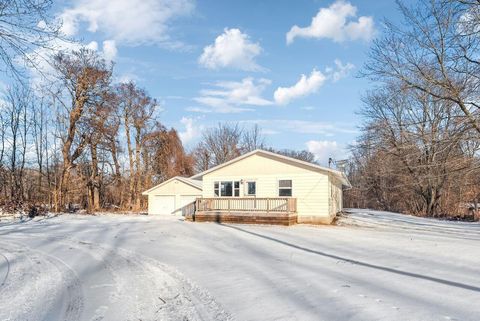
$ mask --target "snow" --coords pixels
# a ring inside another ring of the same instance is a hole
[[[185,222],[175,217],[112,215],[91,216],[67,215],[20,222],[16,221],[0,222],[0,320],[313,320],[477,320],[480,313],[480,224],[431,220],[392,213],[366,210],[351,210],[336,226],[315,226],[299,225],[291,227],[241,225]]]

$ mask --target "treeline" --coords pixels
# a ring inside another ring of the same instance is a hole
[[[176,175],[193,175],[193,159],[186,154],[175,129],[168,129],[158,121],[158,103],[143,89],[132,83],[112,84],[112,66],[106,63],[95,51],[81,49],[77,51],[56,54],[52,63],[53,71],[48,83],[35,88],[21,84],[11,86],[6,91],[0,111],[0,201],[4,208],[15,210],[33,204],[40,204],[57,211],[62,211],[73,205],[95,211],[101,208],[118,208],[137,211],[143,207],[141,192],[154,183]]]
[[[145,190],[176,175],[189,176],[227,161],[257,148],[267,148],[259,127],[244,128],[237,124],[222,124],[204,131],[197,146],[190,152],[185,151],[177,131],[165,127],[160,121],[158,102],[133,82],[115,84],[112,80],[113,66],[101,58],[96,51],[81,49],[55,55],[52,62],[53,69],[46,83],[33,87],[19,83],[6,89],[0,110],[0,205],[4,211],[27,210],[33,206],[53,211],[63,211],[85,209],[90,213],[101,210],[140,211],[146,208],[146,199],[140,194]],[[312,153],[284,150],[278,152],[309,161],[315,161]]]
[[[398,5],[404,19],[403,24],[395,25],[387,21],[381,38],[375,41],[370,52],[370,57],[363,70],[363,75],[373,81],[375,88],[366,94],[361,112],[364,122],[361,135],[352,149],[352,156],[348,172],[353,187],[346,195],[346,206],[382,209],[435,217],[462,217],[475,214],[480,200],[480,161],[479,157],[480,113],[479,94],[480,78],[480,3],[476,1],[445,1],[420,1],[412,6]]]

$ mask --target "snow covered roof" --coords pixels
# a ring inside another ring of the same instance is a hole
[[[341,181],[343,185],[347,187],[351,187],[349,180],[343,172],[308,162],[300,160],[290,157],[267,151],[261,149],[257,149],[253,151],[240,156],[222,164],[218,165],[203,172],[196,174],[189,179],[202,179],[203,176],[210,173],[246,158],[256,154],[263,155],[269,157],[274,158],[280,161],[287,162],[291,164],[306,167],[314,171],[328,172],[332,174],[337,177]]]
[[[199,180],[180,176],[175,176],[147,190],[143,192],[142,191],[142,195],[147,195],[153,190],[161,186],[165,185],[174,180],[177,180],[200,190],[204,189],[203,188],[203,182]]]

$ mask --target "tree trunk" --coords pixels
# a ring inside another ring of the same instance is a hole
[[[127,148],[129,160],[130,177],[129,186],[129,208],[132,209],[135,201],[135,183],[134,176],[135,178],[134,172],[135,174],[134,161],[133,150],[131,142],[130,131],[130,121],[129,116],[127,111],[126,110],[124,117],[124,122],[125,130],[127,141]]]
[[[60,178],[59,186],[58,184],[56,195],[55,210],[57,212],[59,212],[65,210],[65,205],[66,197],[68,190],[67,185],[69,181],[70,177],[70,173],[71,165],[68,156],[63,155],[64,161]]]
[[[97,147],[97,143],[94,138],[90,143],[91,149],[91,174],[89,184],[89,195],[88,206],[89,212],[97,211],[100,207],[100,197],[99,186],[98,163]]]
[[[82,153],[85,143],[85,137],[81,137],[81,142],[72,154],[71,150],[75,135],[78,121],[82,115],[84,106],[87,98],[82,96],[83,97],[77,97],[74,102],[74,106],[69,115],[69,126],[62,150],[63,164],[59,187],[58,203],[56,207],[57,212],[60,208],[64,208],[66,195],[68,188],[67,188],[70,175],[70,171],[73,167],[73,163]],[[78,90],[82,92],[84,90],[80,89]]]
[[[123,198],[122,179],[120,165],[117,154],[117,146],[114,138],[113,137],[110,143],[110,150],[114,166],[115,176],[114,184],[116,192],[119,193],[118,198],[118,205],[122,205],[123,203]]]
[[[140,181],[141,171],[141,162],[140,158],[141,148],[141,129],[140,127],[136,127],[135,142],[135,161],[136,165],[135,174],[135,182],[134,186],[135,192],[135,206],[134,210],[139,211],[141,207],[141,203],[140,202],[141,200],[139,196],[140,192],[140,185],[141,179]]]

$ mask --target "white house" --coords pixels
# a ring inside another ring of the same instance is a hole
[[[342,209],[343,187],[350,187],[349,181],[342,172],[263,150],[256,150],[188,178],[175,177],[143,193],[149,197],[149,214],[179,214],[195,211],[195,220],[255,223],[293,224],[298,223],[329,224]],[[197,198],[195,205],[190,203],[191,208],[185,211],[188,201],[192,201]]]

